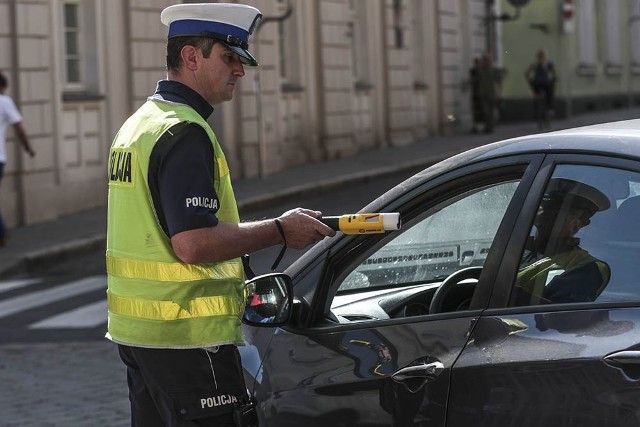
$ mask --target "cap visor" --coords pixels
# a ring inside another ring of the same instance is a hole
[[[256,59],[246,50],[240,47],[236,46],[232,46],[224,42],[220,41],[226,47],[238,55],[243,65],[252,66],[257,66],[259,65]]]

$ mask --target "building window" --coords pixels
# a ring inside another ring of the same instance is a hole
[[[393,24],[394,44],[396,48],[404,48],[404,30],[402,25],[403,19],[403,9],[404,7],[403,0],[393,0]]]
[[[577,21],[578,49],[578,73],[582,75],[595,75],[596,69],[597,33],[594,0],[580,0],[577,6]]]
[[[81,38],[81,32],[79,16],[79,11],[80,5],[76,2],[63,2],[63,18],[64,40],[64,76],[65,82],[69,85],[74,85],[81,84],[82,79],[80,63],[81,59],[81,48],[80,44]]]
[[[65,96],[73,95],[92,96],[99,94],[99,80],[97,31],[98,25],[96,17],[96,0],[61,0],[60,4],[61,54],[61,75]]]
[[[640,44],[636,42],[640,39],[640,0],[631,0],[629,6],[629,41],[631,60],[631,70],[635,73],[640,73]]]
[[[349,34],[351,37],[351,48],[352,74],[355,82],[356,88],[366,89],[371,87],[371,78],[370,73],[371,67],[370,62],[368,45],[369,39],[369,32],[367,22],[368,17],[366,0],[350,0],[350,6],[352,19],[349,23]]]
[[[606,47],[606,57],[605,72],[609,74],[620,74],[622,71],[621,62],[622,64],[621,51],[621,29],[620,8],[620,4],[619,0],[610,0],[603,4],[605,8],[604,14],[605,18],[605,26],[604,31]]]
[[[283,12],[282,17],[278,22],[278,46],[280,53],[280,60],[279,64],[282,87],[284,91],[296,91],[301,89],[301,78],[299,44],[300,35],[298,31],[297,14],[296,15],[297,8],[292,7],[287,1],[286,6],[287,10]]]
[[[412,40],[412,46],[424,46],[426,41],[425,28],[422,21],[425,8],[427,7],[422,0],[413,0],[412,5],[412,25],[411,30],[413,35]],[[427,74],[425,64],[425,60],[426,48],[415,49],[413,56],[414,89],[427,89],[426,78]]]

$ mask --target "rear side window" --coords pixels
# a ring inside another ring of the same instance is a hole
[[[638,266],[640,255],[640,174],[631,171],[602,167],[579,165],[558,165],[548,183],[539,206],[526,243],[515,280],[510,305],[515,306],[564,303],[608,302],[640,300],[640,278]]]

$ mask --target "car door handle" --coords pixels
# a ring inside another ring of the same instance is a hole
[[[621,351],[619,352],[613,353],[604,357],[604,361],[609,364],[617,367],[635,364],[640,364],[640,351]]]
[[[425,363],[423,362],[419,364],[406,367],[400,369],[391,375],[392,379],[398,382],[406,381],[406,380],[414,378],[424,378],[430,380],[437,378],[444,370],[444,366],[440,361],[429,363]]]

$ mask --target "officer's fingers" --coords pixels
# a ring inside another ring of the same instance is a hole
[[[299,212],[303,214],[305,214],[314,218],[319,218],[322,216],[322,212],[320,211],[307,209],[301,208]]]
[[[291,217],[303,215],[310,216],[314,218],[318,218],[321,217],[322,213],[320,211],[303,208],[298,207],[285,212],[281,216],[281,218],[286,217]]]
[[[319,240],[327,236],[334,236],[337,232],[330,227],[323,223],[319,221],[317,221],[319,224],[316,229],[316,232],[321,236]]]

